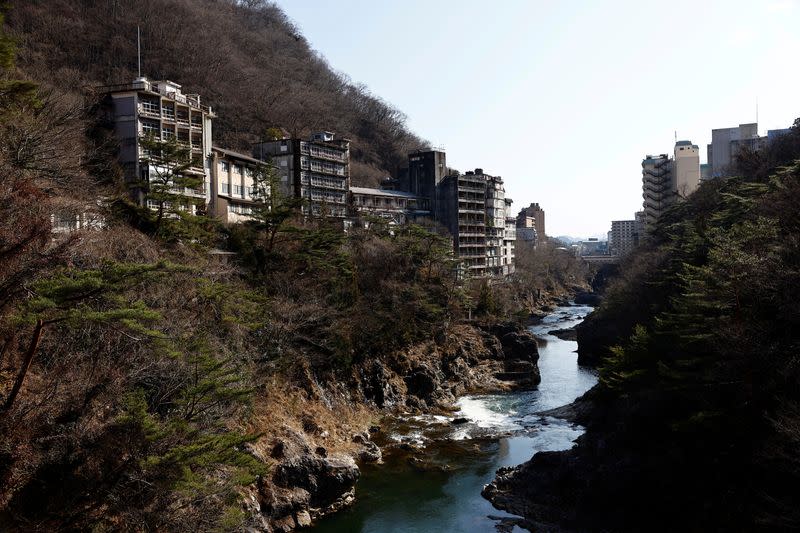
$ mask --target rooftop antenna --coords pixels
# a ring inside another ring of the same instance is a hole
[[[756,97],[756,125],[758,122],[758,97]]]
[[[674,137],[676,145],[677,143],[677,130],[674,131]]]
[[[141,78],[141,51],[140,32],[140,28],[137,24],[137,53],[138,73],[138,77]]]

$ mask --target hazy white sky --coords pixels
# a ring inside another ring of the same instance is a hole
[[[647,153],[671,153],[675,134],[700,145],[702,163],[712,129],[755,121],[758,101],[759,132],[789,126],[800,113],[800,6],[799,0],[650,1],[418,0],[281,0],[277,2],[334,69],[344,72],[407,114],[409,127],[420,136],[446,149],[448,165],[463,171],[478,167],[505,179],[507,194],[514,199],[514,210],[538,201],[547,213],[547,234],[583,236],[606,233],[612,220],[629,219],[641,208],[641,160]]]

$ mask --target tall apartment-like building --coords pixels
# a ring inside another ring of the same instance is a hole
[[[408,169],[401,174],[399,181],[398,189],[412,193],[420,198],[426,198],[430,205],[434,205],[436,201],[437,188],[448,173],[445,152],[437,150],[419,150],[408,155]]]
[[[487,275],[494,276],[501,276],[506,274],[505,266],[508,258],[504,257],[505,247],[505,229],[507,214],[507,207],[505,199],[505,191],[502,178],[498,176],[490,176],[483,173],[482,169],[476,169],[476,174],[479,172],[485,176],[487,182],[486,201],[486,233]]]
[[[610,250],[612,255],[623,257],[632,252],[638,243],[638,233],[636,220],[624,220],[620,221],[612,221],[611,238]]]
[[[701,174],[699,159],[699,147],[693,144],[689,141],[683,140],[676,143],[674,149],[674,167],[673,171],[674,189],[680,198],[685,198],[699,187]]]
[[[673,160],[666,154],[661,154],[657,156],[648,155],[642,162],[643,202],[644,219],[646,227],[652,226],[666,209],[674,202],[674,194],[672,186],[673,180]],[[616,238],[612,242],[616,243]]]
[[[190,149],[193,156],[197,156],[198,163],[188,168],[186,172],[203,178],[203,187],[196,189],[185,188],[176,192],[206,204],[210,203],[210,160],[212,145],[212,121],[215,116],[210,107],[202,104],[199,94],[183,94],[180,85],[167,80],[151,80],[142,76],[129,83],[103,87],[110,100],[114,132],[120,143],[119,159],[127,183],[146,183],[154,171],[145,161],[146,157],[140,141],[150,134],[156,139],[165,140],[176,138],[178,142]],[[132,189],[135,199],[142,205],[146,205],[146,184],[143,188]]]
[[[538,203],[532,203],[527,207],[522,209],[517,216],[517,234],[524,240],[529,241],[533,240],[535,244],[538,244],[546,239],[545,228],[545,213]],[[529,228],[534,228],[535,231],[531,232]]]
[[[470,171],[462,175],[452,175],[445,177],[440,184],[436,212],[436,219],[445,226],[453,237],[454,252],[462,261],[465,268],[471,276],[480,277],[487,275],[487,231],[486,217],[487,179],[479,168],[479,173]]]
[[[296,138],[262,142],[255,145],[253,156],[262,161],[270,161],[278,169],[283,194],[304,199],[302,209],[304,214],[318,216],[323,215],[340,218],[347,216],[348,194],[350,186],[349,139],[335,139],[332,132],[315,133],[308,141]]]
[[[667,154],[661,154],[657,156],[647,155],[642,162],[642,167],[644,226],[652,226],[669,206],[673,204],[680,198],[685,198],[692,193],[699,187],[701,174],[699,159],[699,148],[690,141],[678,141],[674,148],[674,158],[670,158]]]
[[[515,273],[515,258],[516,236],[516,218],[511,216],[511,212],[512,199],[505,197],[505,231],[502,256],[503,274],[508,275]]]

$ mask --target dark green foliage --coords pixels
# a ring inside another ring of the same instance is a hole
[[[140,215],[146,222],[145,227],[151,227],[152,234],[168,242],[180,241],[185,243],[208,244],[214,240],[214,221],[204,215],[205,203],[204,180],[202,159],[198,156],[193,155],[190,148],[179,143],[175,136],[164,141],[149,136],[141,139],[141,145],[146,156],[142,163],[148,170],[147,179],[131,185],[144,191],[146,208],[138,210]],[[197,191],[198,198],[185,194],[186,190]]]
[[[622,456],[632,456],[640,471],[635,475],[621,468],[617,474],[631,484],[614,487],[637,506],[646,505],[635,495],[644,476],[658,480],[659,490],[648,498],[648,505],[658,500],[658,508],[681,508],[688,520],[711,527],[782,529],[800,527],[800,515],[790,502],[796,500],[795,488],[800,481],[800,462],[780,451],[800,447],[800,432],[787,429],[798,425],[800,366],[796,355],[800,346],[800,240],[797,223],[800,211],[800,130],[796,129],[781,142],[748,157],[740,177],[706,183],[686,201],[678,204],[659,221],[650,248],[638,253],[596,312],[583,327],[583,342],[610,347],[600,370],[601,385],[595,396],[605,419],[613,420],[613,431],[607,425],[588,436],[587,444],[603,436],[609,449]],[[602,453],[597,465],[615,460]]]

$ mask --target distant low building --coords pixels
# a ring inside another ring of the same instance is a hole
[[[430,203],[428,198],[421,198],[411,192],[381,189],[357,187],[351,187],[350,192],[352,200],[352,205],[357,214],[367,214],[381,218],[393,224],[403,224],[416,221],[417,219],[431,217]]]
[[[579,256],[589,256],[604,255],[608,253],[608,241],[601,241],[597,238],[590,238],[587,240],[579,242],[578,250]]]

